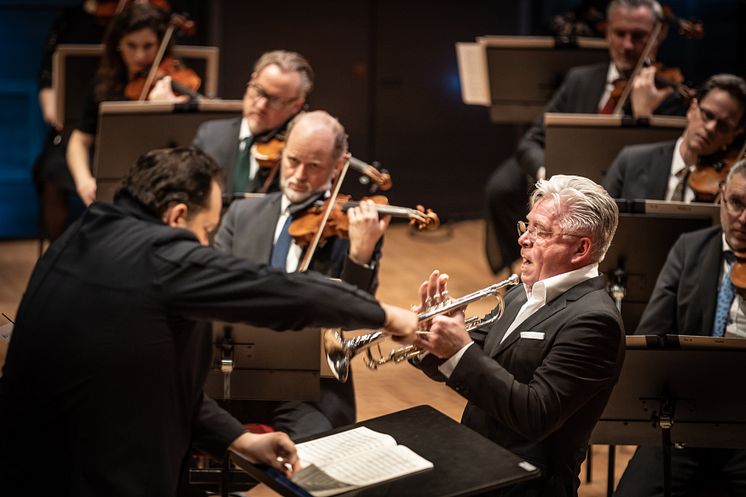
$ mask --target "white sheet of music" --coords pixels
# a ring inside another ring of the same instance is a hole
[[[467,104],[489,106],[491,102],[486,59],[484,47],[478,43],[470,43],[460,42],[456,44],[456,48],[460,82],[463,102]]]
[[[406,447],[398,444],[391,436],[373,431],[363,426],[355,429],[297,445],[299,458],[304,469],[294,475],[292,480],[315,496],[322,497],[333,495],[356,488],[377,483],[432,468],[433,464]]]

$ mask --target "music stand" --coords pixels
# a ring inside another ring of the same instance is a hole
[[[75,123],[81,116],[84,100],[91,88],[103,53],[103,44],[59,44],[56,49],[52,61],[52,82],[56,95],[56,107],[59,120],[65,124]],[[209,97],[215,97],[217,93],[218,81],[219,47],[176,45],[173,48],[173,55],[202,78],[200,92]]]
[[[725,381],[713,381],[713,378],[735,378],[740,376],[746,356],[746,339],[733,338],[657,336],[629,336],[627,340],[626,356],[619,380],[592,434],[592,443],[644,445],[662,447],[664,457],[663,466],[665,495],[670,496],[670,452],[672,444],[681,444],[693,447],[714,448],[746,448],[746,404],[733,394],[733,385]]]
[[[681,136],[687,122],[684,117],[654,116],[649,119],[637,120],[628,117],[609,115],[546,113],[544,117],[546,132],[545,161],[546,175],[565,174],[584,176],[600,184],[608,169],[619,152],[625,146],[635,144],[674,140]]]
[[[99,118],[93,171],[98,183],[97,200],[110,202],[121,181],[128,173],[131,166],[140,155],[154,149],[191,145],[199,125],[206,121],[223,118],[240,117],[242,110],[242,102],[237,100],[215,101],[204,100],[185,104],[150,102],[102,102],[99,107]]]
[[[318,401],[320,396],[320,371],[321,363],[319,351],[321,346],[320,330],[316,328],[280,332],[243,324],[213,323],[213,365],[208,374],[205,385],[205,391],[210,398],[230,400],[303,400]]]
[[[541,474],[539,470],[519,457],[450,418],[431,407],[423,405],[340,428],[309,438],[313,439],[361,426],[393,436],[397,443],[404,445],[434,464],[434,469],[340,494],[339,497],[379,497],[395,495],[405,495],[411,497],[453,497],[480,494],[535,478]],[[232,454],[231,459],[241,468],[282,495],[289,497],[308,496],[286,485],[273,472],[252,464],[242,457]]]
[[[618,201],[620,211],[618,227],[612,243],[604,259],[600,264],[599,271],[607,275],[612,295],[620,308],[626,332],[632,334],[636,328],[649,299],[660,271],[664,264],[670,249],[681,234],[719,224],[719,206],[712,204],[690,203],[666,201],[637,200],[639,201]]]
[[[477,43],[457,43],[456,48],[464,103],[490,106],[490,119],[496,123],[530,123],[543,112],[544,107],[563,80],[568,70],[573,67],[609,61],[607,46],[605,39],[577,38],[568,44],[551,37],[521,36],[483,36],[477,38]],[[520,66],[520,71],[505,70]]]

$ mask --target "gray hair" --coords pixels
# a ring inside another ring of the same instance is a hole
[[[660,4],[654,0],[613,0],[607,5],[606,20],[610,19],[612,10],[617,8],[634,9],[641,7],[646,7],[650,9],[654,16],[654,21],[661,21],[665,18]]]
[[[559,214],[559,224],[563,233],[588,236],[592,239],[591,255],[594,261],[599,262],[603,259],[611,243],[618,224],[618,208],[615,202],[603,187],[584,177],[565,175],[554,175],[549,180],[543,179],[538,181],[530,199],[531,208],[545,197],[552,198]]]
[[[736,174],[740,174],[741,176],[746,177],[746,158],[735,163],[731,168],[728,173],[726,180],[726,184],[730,183],[732,179]]]
[[[275,50],[263,54],[254,65],[252,77],[259,74],[262,70],[271,65],[276,65],[284,72],[297,72],[300,76],[301,81],[299,98],[305,99],[310,93],[313,87],[314,75],[311,65],[303,56],[297,53],[283,50]]]
[[[321,125],[330,129],[334,136],[334,141],[332,153],[332,158],[334,162],[340,159],[348,150],[348,136],[344,128],[338,120],[326,112],[321,110],[307,112],[302,112],[293,118],[288,125],[287,132],[288,137],[291,135],[293,128],[308,120],[312,121],[316,124]]]

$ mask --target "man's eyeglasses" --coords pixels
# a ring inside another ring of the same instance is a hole
[[[544,230],[540,230],[538,227],[530,225],[527,221],[517,221],[517,229],[519,236],[523,235],[524,233],[528,233],[529,238],[534,241],[540,240],[542,241],[550,239],[554,234],[553,232]],[[578,234],[563,233],[559,233],[558,236],[574,236],[578,237],[583,236]]]
[[[716,131],[722,134],[728,134],[735,131],[736,127],[728,123],[723,120],[717,118],[715,114],[709,110],[703,108],[699,102],[697,102],[697,106],[702,120],[706,123],[715,122],[715,127]]]
[[[735,217],[740,217],[746,209],[746,205],[740,199],[736,197],[726,197],[723,190],[723,200],[722,200],[725,204],[727,212],[731,215]]]
[[[277,96],[270,95],[260,86],[254,83],[249,83],[248,86],[249,92],[249,96],[252,100],[256,100],[262,98],[266,100],[267,106],[275,110],[280,110],[298,100],[298,97],[287,99],[283,99]]]

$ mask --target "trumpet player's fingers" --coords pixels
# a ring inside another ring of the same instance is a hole
[[[416,346],[442,359],[447,359],[451,357],[472,341],[464,325],[463,315],[459,314],[454,317],[440,315],[433,318],[432,326],[429,334],[425,335],[418,335],[415,341]]]
[[[418,319],[416,314],[408,310],[387,304],[380,303],[386,315],[384,328],[384,332],[392,337],[393,340],[409,344],[413,342],[415,337],[415,332],[417,329]]]

